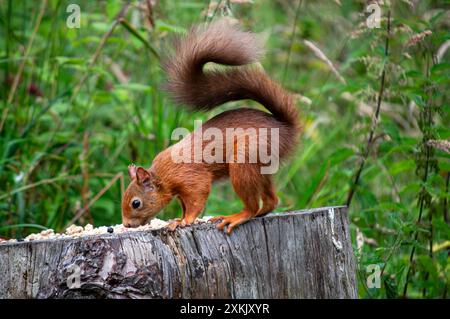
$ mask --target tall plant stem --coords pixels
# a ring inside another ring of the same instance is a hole
[[[373,119],[369,137],[366,146],[365,150],[362,156],[361,162],[357,171],[349,192],[346,203],[348,207],[350,206],[353,198],[363,170],[368,157],[370,153],[375,132],[379,119],[380,111],[381,107],[381,103],[383,96],[385,87],[385,83],[386,69],[387,59],[389,55],[389,43],[391,28],[391,12],[389,9],[388,13],[387,26],[387,31],[385,43],[385,54],[386,60],[382,70],[380,87],[377,100],[377,105],[375,113]]]
[[[425,194],[426,190],[424,186],[428,179],[429,174],[431,151],[431,146],[428,145],[427,142],[429,138],[427,130],[426,132],[425,130],[424,135],[422,142],[425,148],[426,156],[425,166],[425,170],[424,175],[422,179],[422,186],[419,197],[419,213],[417,221],[417,225],[419,225],[422,219],[423,213],[425,206]],[[410,253],[408,270],[406,276],[405,283],[403,291],[403,297],[406,298],[408,289],[408,285],[412,269],[414,263],[414,259],[416,248],[416,243],[418,239],[419,233],[418,229],[415,232],[413,246]],[[429,98],[427,103],[425,106],[426,127],[430,127],[432,123],[432,105],[431,98]],[[430,62],[427,58],[426,73],[428,80],[430,76]],[[431,233],[430,250],[430,256],[432,256],[432,235]],[[430,223],[432,223],[432,216],[430,216]],[[426,273],[425,278],[428,278],[428,273]],[[425,296],[426,290],[423,291]],[[426,90],[429,92],[429,89]]]
[[[408,288],[408,284],[412,268],[412,265],[414,261],[414,257],[416,248],[415,243],[417,242],[419,233],[420,232],[416,231],[414,237],[414,244],[411,250],[410,256],[409,259],[409,265],[406,277],[406,279],[403,291],[403,297],[406,297]],[[424,201],[423,189],[422,188],[421,194],[419,198],[419,214],[417,222],[419,225],[422,219],[423,211],[425,202]],[[428,177],[428,173],[429,153],[429,149],[427,146],[426,157],[426,166],[424,178],[423,180],[426,181]]]
[[[6,25],[4,37],[5,41],[5,58],[8,59],[10,58],[9,51],[10,53],[10,40],[11,26],[12,4],[11,5],[12,0],[9,0],[7,4],[7,10]],[[9,74],[9,61],[8,63],[4,63],[4,75],[3,92],[5,99],[4,98],[5,107],[5,111],[6,109],[7,103],[6,98],[8,94],[7,85],[8,78]],[[0,131],[1,133],[1,128]]]
[[[448,212],[448,200],[446,196],[444,199],[443,210],[443,214],[444,220],[447,224],[449,223]],[[450,172],[447,172],[446,179],[446,195],[449,191],[450,177]]]
[[[283,78],[282,82],[284,85],[287,74],[288,68],[290,61],[292,49],[296,33],[296,27],[298,19],[300,9],[302,2],[302,0],[298,0],[297,6],[296,8],[295,15],[292,27],[292,31],[290,41],[289,47],[288,54],[284,68]]]
[[[12,86],[8,96],[7,101],[8,106],[5,109],[2,115],[0,122],[0,133],[2,130],[5,122],[8,115],[10,109],[10,105],[14,100],[15,94],[27,60],[29,55],[35,38],[38,31],[47,6],[47,0],[44,0],[41,5],[41,7],[37,19],[35,27],[25,50],[23,59],[13,80]]]
[[[84,74],[78,82],[73,91],[70,100],[71,104],[74,101],[80,90],[82,86],[85,82],[89,76],[90,71],[95,64],[103,48],[115,29],[121,22],[123,18],[127,12],[130,5],[127,1],[123,6],[119,13],[118,13],[109,29],[103,36],[100,42],[91,58],[87,68]]]

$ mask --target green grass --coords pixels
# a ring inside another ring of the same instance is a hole
[[[88,202],[93,203],[77,223],[93,222],[96,226],[120,223],[121,183],[128,184],[127,165],[132,162],[149,167],[154,156],[169,145],[172,130],[177,127],[193,128],[194,119],[206,119],[227,108],[250,104],[246,102],[233,103],[208,114],[194,114],[174,106],[160,88],[164,78],[159,59],[167,49],[172,35],[184,32],[190,25],[215,19],[228,12],[245,27],[261,33],[267,38],[267,52],[262,64],[266,71],[293,92],[308,98],[312,103],[298,102],[306,127],[298,153],[277,173],[278,196],[282,199],[277,211],[345,204],[363,154],[368,154],[350,208],[352,238],[357,256],[360,297],[366,298],[401,297],[408,281],[407,297],[446,298],[450,279],[449,252],[450,231],[448,219],[450,156],[445,151],[425,144],[429,139],[449,141],[450,135],[448,95],[449,75],[449,53],[444,54],[439,62],[435,57],[445,41],[449,41],[449,11],[445,11],[445,1],[421,1],[413,8],[405,1],[395,1],[390,8],[382,7],[383,20],[380,29],[369,29],[365,26],[364,1],[302,1],[300,8],[297,1],[256,0],[252,3],[237,4],[232,1],[217,1],[229,5],[229,10],[213,10],[208,18],[204,14],[211,1],[160,1],[152,10],[154,26],[149,25],[145,1],[132,1],[122,23],[113,23],[126,1],[79,1],[81,12],[81,29],[68,29],[66,8],[71,1],[49,0],[45,7],[43,2],[2,0],[0,4],[0,98],[0,162],[0,237],[21,237],[45,227],[60,231]],[[204,212],[209,215],[233,213],[242,206],[226,182],[215,186]],[[386,83],[381,105],[380,122],[375,126],[373,142],[368,153],[366,146],[377,101],[383,66],[386,71]],[[381,289],[366,287],[367,267],[376,263],[383,269]],[[340,80],[302,40],[312,41],[328,58],[346,82]],[[389,56],[385,57],[386,20],[388,8],[393,14]],[[173,201],[158,217],[166,219],[180,215],[180,207]],[[409,47],[410,38],[426,30],[433,32]],[[14,79],[19,73],[18,86],[13,95]]]

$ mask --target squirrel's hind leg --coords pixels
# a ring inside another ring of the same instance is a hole
[[[261,195],[261,197],[263,205],[256,215],[257,216],[263,216],[272,211],[277,207],[279,200],[276,194],[276,191],[273,184],[272,176],[270,175],[265,175],[264,178],[265,178],[265,182],[263,191]]]
[[[233,163],[229,165],[229,170],[230,180],[235,191],[244,204],[244,207],[241,212],[228,216],[219,216],[211,219],[212,222],[219,220],[222,220],[217,226],[218,229],[223,230],[227,225],[227,232],[229,235],[236,226],[244,223],[253,217],[256,216],[259,210],[259,201],[264,188],[264,176],[260,173],[258,165],[252,164],[247,164]]]

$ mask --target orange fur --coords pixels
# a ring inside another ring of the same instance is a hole
[[[174,146],[193,142],[193,137],[209,128],[217,128],[225,134],[226,128],[279,128],[279,154],[280,160],[292,153],[296,146],[301,128],[292,96],[259,69],[246,64],[258,61],[261,49],[254,34],[242,31],[223,20],[211,24],[206,28],[194,27],[185,38],[177,41],[175,47],[175,55],[168,58],[164,65],[168,78],[166,88],[177,103],[199,110],[208,110],[229,101],[252,99],[262,104],[270,113],[254,109],[244,108],[223,112],[204,123],[201,127],[179,142],[158,154],[148,170],[130,166],[129,171],[132,180],[123,197],[122,206],[123,222],[125,226],[135,227],[145,223],[156,215],[174,196],[179,199],[183,211],[181,219],[174,222],[169,228],[173,229],[180,225],[191,224],[202,212],[213,183],[220,179],[229,177],[234,190],[243,203],[245,208],[235,215],[218,217],[213,220],[221,220],[217,228],[222,229],[227,226],[228,234],[236,226],[245,222],[255,216],[263,215],[273,210],[279,204],[271,176],[261,174],[260,169],[263,165],[258,156],[257,163],[227,163],[226,152],[223,152],[224,163],[175,163],[170,155]],[[237,66],[231,70],[221,71],[204,71],[203,66],[209,62]],[[236,144],[236,139],[222,143],[223,149],[230,147],[229,143]],[[138,209],[133,209],[133,201],[137,197],[141,204]],[[253,137],[243,136],[247,146]],[[249,156],[246,147],[244,156],[247,160]],[[206,146],[208,141],[203,141],[202,148]],[[271,140],[267,140],[269,147]],[[236,150],[233,155],[237,156]]]

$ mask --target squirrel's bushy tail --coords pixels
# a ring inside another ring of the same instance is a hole
[[[191,29],[186,37],[177,40],[175,44],[175,54],[163,64],[168,76],[168,80],[166,88],[172,95],[176,102],[198,110],[208,110],[229,101],[248,99],[257,101],[270,111],[275,118],[298,132],[300,128],[297,109],[294,104],[293,97],[278,84],[270,79],[261,69],[253,66],[243,66],[257,61],[262,53],[262,48],[255,34],[243,31],[223,19],[210,24],[207,28],[195,27]],[[240,66],[242,67],[223,70],[203,70],[204,65],[209,62],[231,66]]]

